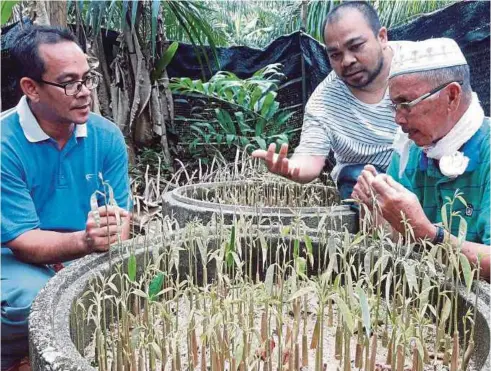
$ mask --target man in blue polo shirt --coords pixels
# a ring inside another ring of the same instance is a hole
[[[452,39],[432,39],[413,43],[393,64],[389,78],[390,96],[396,114],[395,118],[402,130],[394,144],[395,150],[387,175],[377,174],[373,166],[366,166],[354,188],[353,197],[371,206],[371,188],[375,193],[384,217],[395,230],[404,233],[404,225],[401,221],[401,211],[409,221],[416,239],[428,238],[435,243],[447,242],[455,246],[459,246],[459,217],[465,218],[467,228],[462,245],[462,253],[474,264],[481,254],[481,278],[490,279],[490,121],[484,114],[477,97],[470,85],[469,67],[458,45]],[[447,209],[447,221],[453,219],[452,228],[449,232],[442,227],[442,206],[455,196],[456,191],[460,192],[464,202],[457,197],[452,210],[459,213],[458,217],[452,217]]]
[[[11,54],[18,64],[20,75],[19,83],[24,95],[16,107],[1,115],[1,306],[1,370],[29,369],[19,364],[28,355],[27,320],[31,304],[37,293],[55,273],[53,264],[78,258],[93,252],[105,252],[118,238],[127,239],[129,234],[129,211],[130,201],[127,152],[123,136],[116,124],[90,112],[91,92],[98,84],[98,77],[92,73],[83,52],[70,32],[61,28],[32,26],[21,31],[12,45]],[[107,192],[102,179],[113,189],[117,206],[104,207],[104,196],[98,195],[98,212],[91,212],[90,196],[96,191]]]

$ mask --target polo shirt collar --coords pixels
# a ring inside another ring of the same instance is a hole
[[[469,158],[469,162],[465,171],[466,172],[474,171],[478,164],[480,157],[480,152],[481,142],[484,136],[486,136],[486,132],[485,121],[483,123],[476,133],[460,148],[464,155]],[[428,162],[429,160],[424,151],[421,151],[420,160],[420,170],[425,171],[428,169]]]
[[[28,141],[34,143],[43,141],[51,138],[43,131],[34,115],[33,114],[28,104],[26,96],[22,96],[22,97],[18,104],[16,109],[19,116],[19,121],[25,136]],[[87,137],[87,124],[81,124],[75,126],[75,135],[78,139],[78,137]]]

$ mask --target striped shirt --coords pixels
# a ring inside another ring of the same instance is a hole
[[[343,81],[337,76],[333,70],[314,91],[306,105],[301,137],[299,146],[295,150],[295,154],[304,155],[321,155],[327,157],[331,149],[333,150],[336,164],[330,175],[336,182],[340,171],[345,165],[364,164],[373,164],[385,170],[389,165],[392,153],[392,145],[398,125],[394,122],[394,114],[390,107],[389,92],[387,88],[384,98],[376,104],[366,104],[355,97]],[[399,52],[402,42],[390,42],[389,44],[395,55]]]

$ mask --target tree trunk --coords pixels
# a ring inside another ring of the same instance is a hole
[[[49,1],[47,5],[49,19],[52,26],[58,26],[67,27],[67,1]]]
[[[306,0],[302,0],[301,7],[301,23],[303,30],[306,30],[307,26],[307,22],[308,6],[308,1]]]
[[[33,1],[35,0],[29,1],[28,6],[30,10],[30,17],[35,25],[50,25],[50,21],[48,13],[46,6],[46,1],[42,0],[35,1]]]

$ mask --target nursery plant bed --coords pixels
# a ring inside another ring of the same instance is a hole
[[[266,180],[246,180],[241,181],[208,183],[204,183],[179,187],[163,195],[163,209],[164,213],[176,219],[180,225],[185,225],[188,221],[197,220],[207,223],[214,214],[223,216],[226,223],[230,223],[239,215],[264,223],[272,223],[288,224],[300,218],[309,228],[317,229],[321,222],[329,230],[343,230],[347,228],[349,232],[354,233],[358,232],[358,222],[357,215],[348,205],[341,205],[336,188],[317,184],[302,185],[282,180],[278,181]]]
[[[234,365],[243,370],[255,369],[254,362],[262,367],[271,354],[272,364],[283,363],[284,351],[295,361],[295,355],[303,352],[302,340],[289,344],[287,340],[288,325],[294,318],[301,319],[299,334],[302,339],[304,314],[308,314],[307,337],[309,353],[318,354],[317,349],[334,349],[333,339],[327,335],[338,327],[351,332],[350,351],[356,348],[358,336],[373,343],[372,333],[365,335],[367,322],[383,338],[384,325],[376,326],[375,301],[377,288],[383,285],[381,297],[389,297],[389,306],[381,304],[378,318],[383,321],[385,308],[400,307],[393,314],[411,307],[411,300],[419,300],[405,288],[377,279],[395,271],[389,278],[400,277],[410,283],[414,280],[404,264],[413,264],[419,273],[416,279],[426,280],[425,260],[411,259],[409,255],[391,255],[386,259],[379,259],[375,253],[390,254],[377,245],[357,236],[335,232],[313,239],[287,226],[279,230],[254,229],[250,226],[209,226],[191,225],[185,228],[152,240],[134,240],[112,250],[111,254],[93,255],[75,262],[57,274],[41,292],[34,302],[29,322],[31,364],[34,370],[94,370],[97,364],[99,370],[112,369],[101,364],[101,354],[105,354],[105,359],[123,359],[124,349],[134,349],[135,362],[152,362],[156,370],[164,344],[169,368],[173,362],[176,370],[177,348],[182,370],[191,358],[185,352],[195,346],[203,350],[202,329],[213,329],[222,338],[209,334],[206,357],[197,352],[199,366],[204,358],[211,369],[227,369],[215,350],[228,339],[230,359],[242,359],[248,363]],[[489,304],[482,293],[486,285],[479,282],[481,293],[478,297],[459,283],[456,289],[444,282],[428,292],[428,303],[433,302],[435,290],[446,288],[456,294],[448,297],[452,306],[457,302],[458,310],[449,314],[449,318],[458,320],[459,331],[463,334],[462,321],[469,308],[475,308],[475,349],[468,370],[488,370],[490,366],[490,333]],[[320,327],[325,329],[323,344],[310,351],[316,318],[326,318],[331,304],[334,329],[321,322]],[[310,358],[308,370],[335,370],[347,358],[333,359],[324,351],[319,367],[315,368],[315,359]],[[95,361],[81,355],[94,340],[94,333],[101,337]],[[201,292],[208,298],[193,310],[175,307],[193,297],[198,298]],[[276,343],[269,351],[260,344],[264,314],[267,309],[266,344]],[[361,289],[344,274],[353,268],[371,273],[358,275]],[[118,296],[128,309],[126,322],[122,320],[123,310],[109,305]],[[178,321],[184,317],[196,324],[196,333],[192,337],[188,327],[179,327]],[[396,291],[409,296],[405,306],[392,299],[394,286]],[[181,296],[170,295],[184,279],[191,283],[188,292],[181,288]],[[111,336],[111,329],[117,331],[125,322],[130,336]],[[231,305],[235,313],[244,315],[227,320]],[[282,278],[278,274],[278,266],[291,272]],[[405,359],[411,361],[410,343],[408,339]],[[117,369],[137,369],[129,362]],[[325,293],[324,305],[319,305],[319,292]],[[166,318],[168,328],[164,328],[157,318]],[[400,270],[393,264],[403,261],[404,269]],[[145,348],[140,339],[152,339]],[[225,323],[233,325],[224,336]],[[161,311],[167,311],[165,317],[154,316]],[[425,329],[431,332],[432,326],[430,322]],[[398,327],[401,321],[396,320],[392,325]],[[163,273],[161,286],[156,284]],[[439,313],[445,305],[436,306]],[[388,326],[389,337],[394,327]],[[202,265],[204,255],[208,264]],[[104,301],[102,292],[109,296]],[[355,360],[350,356],[348,364]],[[336,252],[336,246],[343,247]]]

